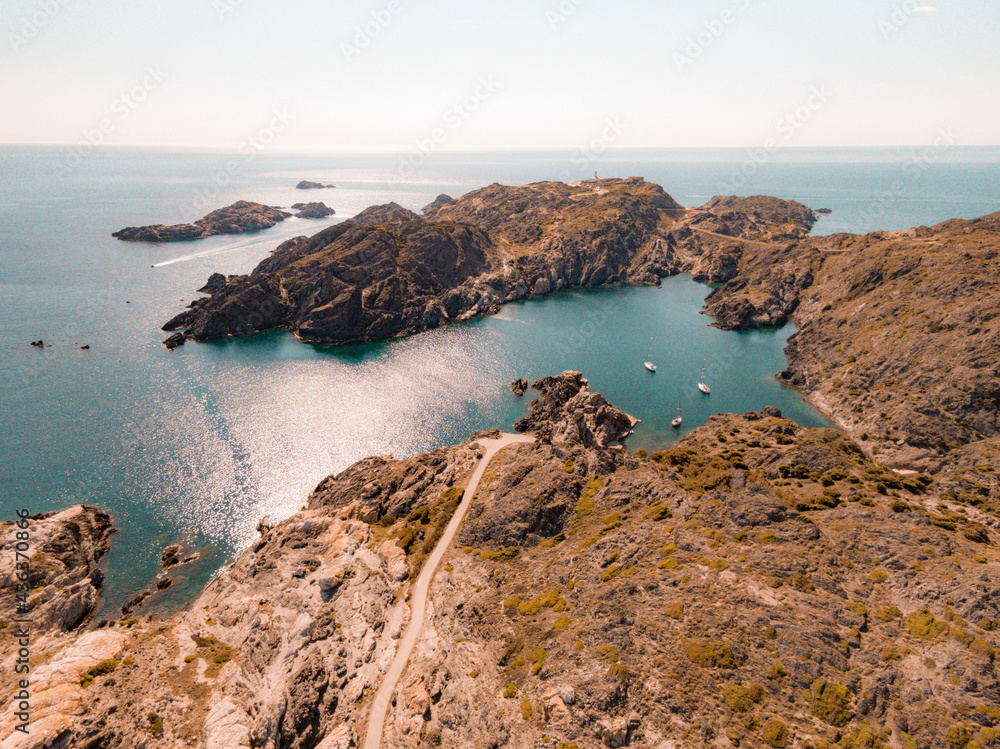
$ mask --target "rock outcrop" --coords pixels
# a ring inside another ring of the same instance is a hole
[[[29,573],[30,592],[25,615],[31,619],[34,634],[50,631],[65,632],[75,629],[91,614],[97,604],[104,577],[99,565],[110,546],[110,539],[115,530],[110,516],[98,508],[78,505],[64,510],[28,517],[25,529],[12,522],[0,522],[0,621],[9,622],[23,617],[18,615],[18,576],[23,570],[17,567],[18,562],[26,562]]]
[[[603,448],[619,445],[621,440],[630,434],[638,420],[611,405],[600,394],[589,391],[588,382],[580,372],[568,371],[556,376],[540,378],[531,387],[540,393],[540,397],[532,402],[529,414],[514,425],[518,432],[531,432],[539,439],[553,444],[578,445]]]
[[[301,180],[296,186],[297,189],[307,190],[308,189],[319,189],[334,188],[335,186],[331,184],[324,184],[307,180]]]
[[[139,241],[159,243],[195,240],[218,235],[254,233],[272,227],[290,216],[291,214],[269,206],[246,201],[238,201],[229,206],[212,212],[192,224],[186,224],[167,226],[162,224],[139,227],[128,227],[112,234],[116,238],[123,241]]]
[[[279,327],[294,330],[303,340],[339,344],[367,341],[417,333],[453,321],[493,312],[506,302],[573,286],[598,286],[616,283],[655,284],[664,277],[687,269],[717,283],[735,275],[746,236],[791,237],[805,234],[816,218],[804,205],[764,198],[743,208],[754,213],[739,214],[741,203],[719,205],[725,216],[740,215],[724,224],[710,223],[711,230],[694,226],[715,214],[710,210],[688,211],[657,186],[636,178],[627,180],[602,180],[598,189],[551,182],[512,188],[496,184],[454,200],[442,195],[418,215],[394,203],[372,207],[332,229],[284,243],[250,275],[231,279],[225,289],[197,301],[163,327],[169,331],[184,330],[184,337],[171,336],[171,345],[185,338],[203,340]]]

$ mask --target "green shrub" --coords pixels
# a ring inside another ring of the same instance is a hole
[[[684,616],[684,604],[681,602],[674,602],[669,604],[665,607],[664,612],[669,618],[676,620],[682,620]]]
[[[522,551],[520,547],[515,546],[496,551],[486,550],[478,552],[478,556],[484,560],[500,562],[515,560],[520,557]]]
[[[597,654],[601,656],[607,663],[616,663],[619,659],[618,653],[615,647],[610,644],[601,644],[596,650]]]
[[[723,641],[706,642],[684,639],[683,648],[688,658],[697,666],[728,669],[735,669],[739,665],[736,655],[730,646]]]
[[[723,690],[723,698],[727,706],[736,713],[744,713],[753,709],[755,703],[751,698],[749,690],[742,686],[734,685],[727,685]]]
[[[516,697],[518,692],[517,687],[513,684],[508,684],[505,688],[503,695],[505,699],[512,699]]]
[[[777,680],[783,678],[788,675],[785,669],[780,663],[774,663],[768,668],[767,677],[770,680]]]
[[[601,573],[599,577],[602,582],[607,582],[613,579],[618,576],[621,571],[620,567],[616,566],[613,566],[608,568]]]
[[[767,745],[776,749],[782,749],[787,746],[790,737],[790,733],[788,727],[783,722],[776,718],[771,718],[764,726],[762,732],[762,738]]]
[[[526,721],[530,720],[532,716],[532,708],[530,700],[526,698],[521,701],[521,710],[522,718]]]
[[[949,626],[943,622],[936,620],[934,616],[925,608],[906,617],[904,621],[905,626],[912,636],[924,639],[931,640],[949,631]]]
[[[160,736],[163,731],[163,724],[162,719],[156,712],[150,712],[147,716],[148,727],[151,733],[155,736]]]
[[[972,523],[963,527],[962,534],[968,539],[976,543],[988,544],[990,540],[987,528],[983,525],[978,523]]]
[[[644,517],[649,520],[656,522],[672,517],[672,513],[668,507],[667,503],[660,501],[651,506],[644,514]]]
[[[953,749],[965,749],[969,744],[972,739],[972,735],[965,725],[952,725],[947,731],[945,739],[947,745]]]
[[[811,688],[811,712],[817,717],[831,725],[841,728],[849,723],[853,716],[850,706],[852,695],[846,687],[830,682],[821,677],[814,681]]]
[[[536,615],[542,608],[552,608],[556,606],[561,599],[558,588],[550,588],[546,593],[531,600],[522,602],[517,605],[517,609],[520,614],[524,616]]]
[[[592,514],[594,507],[594,498],[596,494],[604,485],[604,480],[601,475],[597,475],[589,481],[582,494],[578,502],[576,509],[576,514],[578,518],[583,518]]]
[[[109,674],[115,671],[119,664],[119,661],[115,659],[107,659],[100,662],[96,665],[88,670],[80,674],[80,683],[81,687],[86,688],[92,684],[98,676]]]

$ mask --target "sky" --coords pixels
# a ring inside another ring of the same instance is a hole
[[[937,0],[930,6],[911,0],[492,0],[287,0],[281,3],[263,0],[0,0],[0,143],[151,145],[185,148],[238,148],[259,138],[275,150],[336,153],[408,151],[432,141],[439,151],[570,149],[600,142],[610,148],[709,148],[762,146],[772,141],[791,147],[925,145],[947,130],[963,145],[1000,145],[1000,19],[995,0]]]

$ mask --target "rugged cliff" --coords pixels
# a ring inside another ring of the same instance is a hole
[[[984,747],[994,744],[1000,719],[1000,687],[994,666],[1000,611],[997,517],[953,502],[948,486],[924,475],[905,477],[875,464],[841,431],[802,428],[774,412],[717,416],[672,449],[649,457],[611,447],[630,425],[628,417],[589,391],[579,372],[537,381],[539,396],[522,428],[536,430],[537,443],[507,447],[490,464],[458,537],[434,580],[428,617],[390,709],[382,746],[621,747]],[[168,620],[135,619],[93,624],[39,654],[34,684],[38,730],[1,746],[128,747],[350,747],[362,744],[374,690],[409,616],[407,589],[451,515],[480,454],[474,440],[405,460],[371,457],[320,483],[304,510],[280,524],[261,522],[261,538],[221,573],[189,610]],[[0,736],[10,734],[11,712],[0,717]]]

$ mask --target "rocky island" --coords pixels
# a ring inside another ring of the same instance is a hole
[[[291,207],[299,213],[292,214],[278,208],[241,200],[227,207],[213,211],[192,224],[168,225],[159,224],[140,227],[128,227],[112,234],[116,238],[123,241],[139,241],[156,243],[190,241],[220,235],[255,233],[272,227],[293,215],[303,218],[326,218],[336,212],[321,202],[307,203],[297,203]]]
[[[941,474],[901,475],[872,461],[843,431],[800,427],[773,410],[715,417],[671,449],[649,456],[615,447],[634,422],[590,389],[579,371],[535,381],[537,397],[518,429],[532,432],[535,443],[510,445],[490,462],[462,526],[432,582],[424,626],[389,708],[380,746],[629,747],[668,749],[709,746],[985,748],[994,745],[1000,725],[1000,688],[994,663],[1000,644],[998,513],[991,502],[964,503]],[[131,615],[115,621],[55,622],[35,634],[33,731],[3,746],[350,749],[364,745],[375,690],[409,620],[409,587],[437,542],[482,454],[483,433],[462,444],[403,460],[373,456],[320,483],[301,512],[280,523],[260,522],[260,538],[223,570],[189,609],[168,619]],[[34,527],[56,538],[88,508],[75,508],[69,515],[34,518]],[[59,544],[41,545],[35,564],[55,570],[67,564]],[[0,715],[0,735],[12,737],[15,707]],[[72,565],[77,578],[91,565],[87,555]],[[1,687],[7,704],[14,684],[6,673]],[[102,531],[90,525],[78,532],[100,540]],[[7,549],[14,529],[0,526]],[[5,658],[16,643],[5,637]]]
[[[213,211],[192,224],[185,224],[166,226],[161,224],[139,227],[128,227],[112,234],[112,236],[123,241],[168,242],[187,241],[225,234],[254,233],[274,226],[292,215],[279,209],[257,203],[241,200],[227,207]]]
[[[328,184],[324,184],[307,180],[301,180],[296,186],[297,189],[305,190],[310,189],[323,189],[334,188],[336,185]]]

